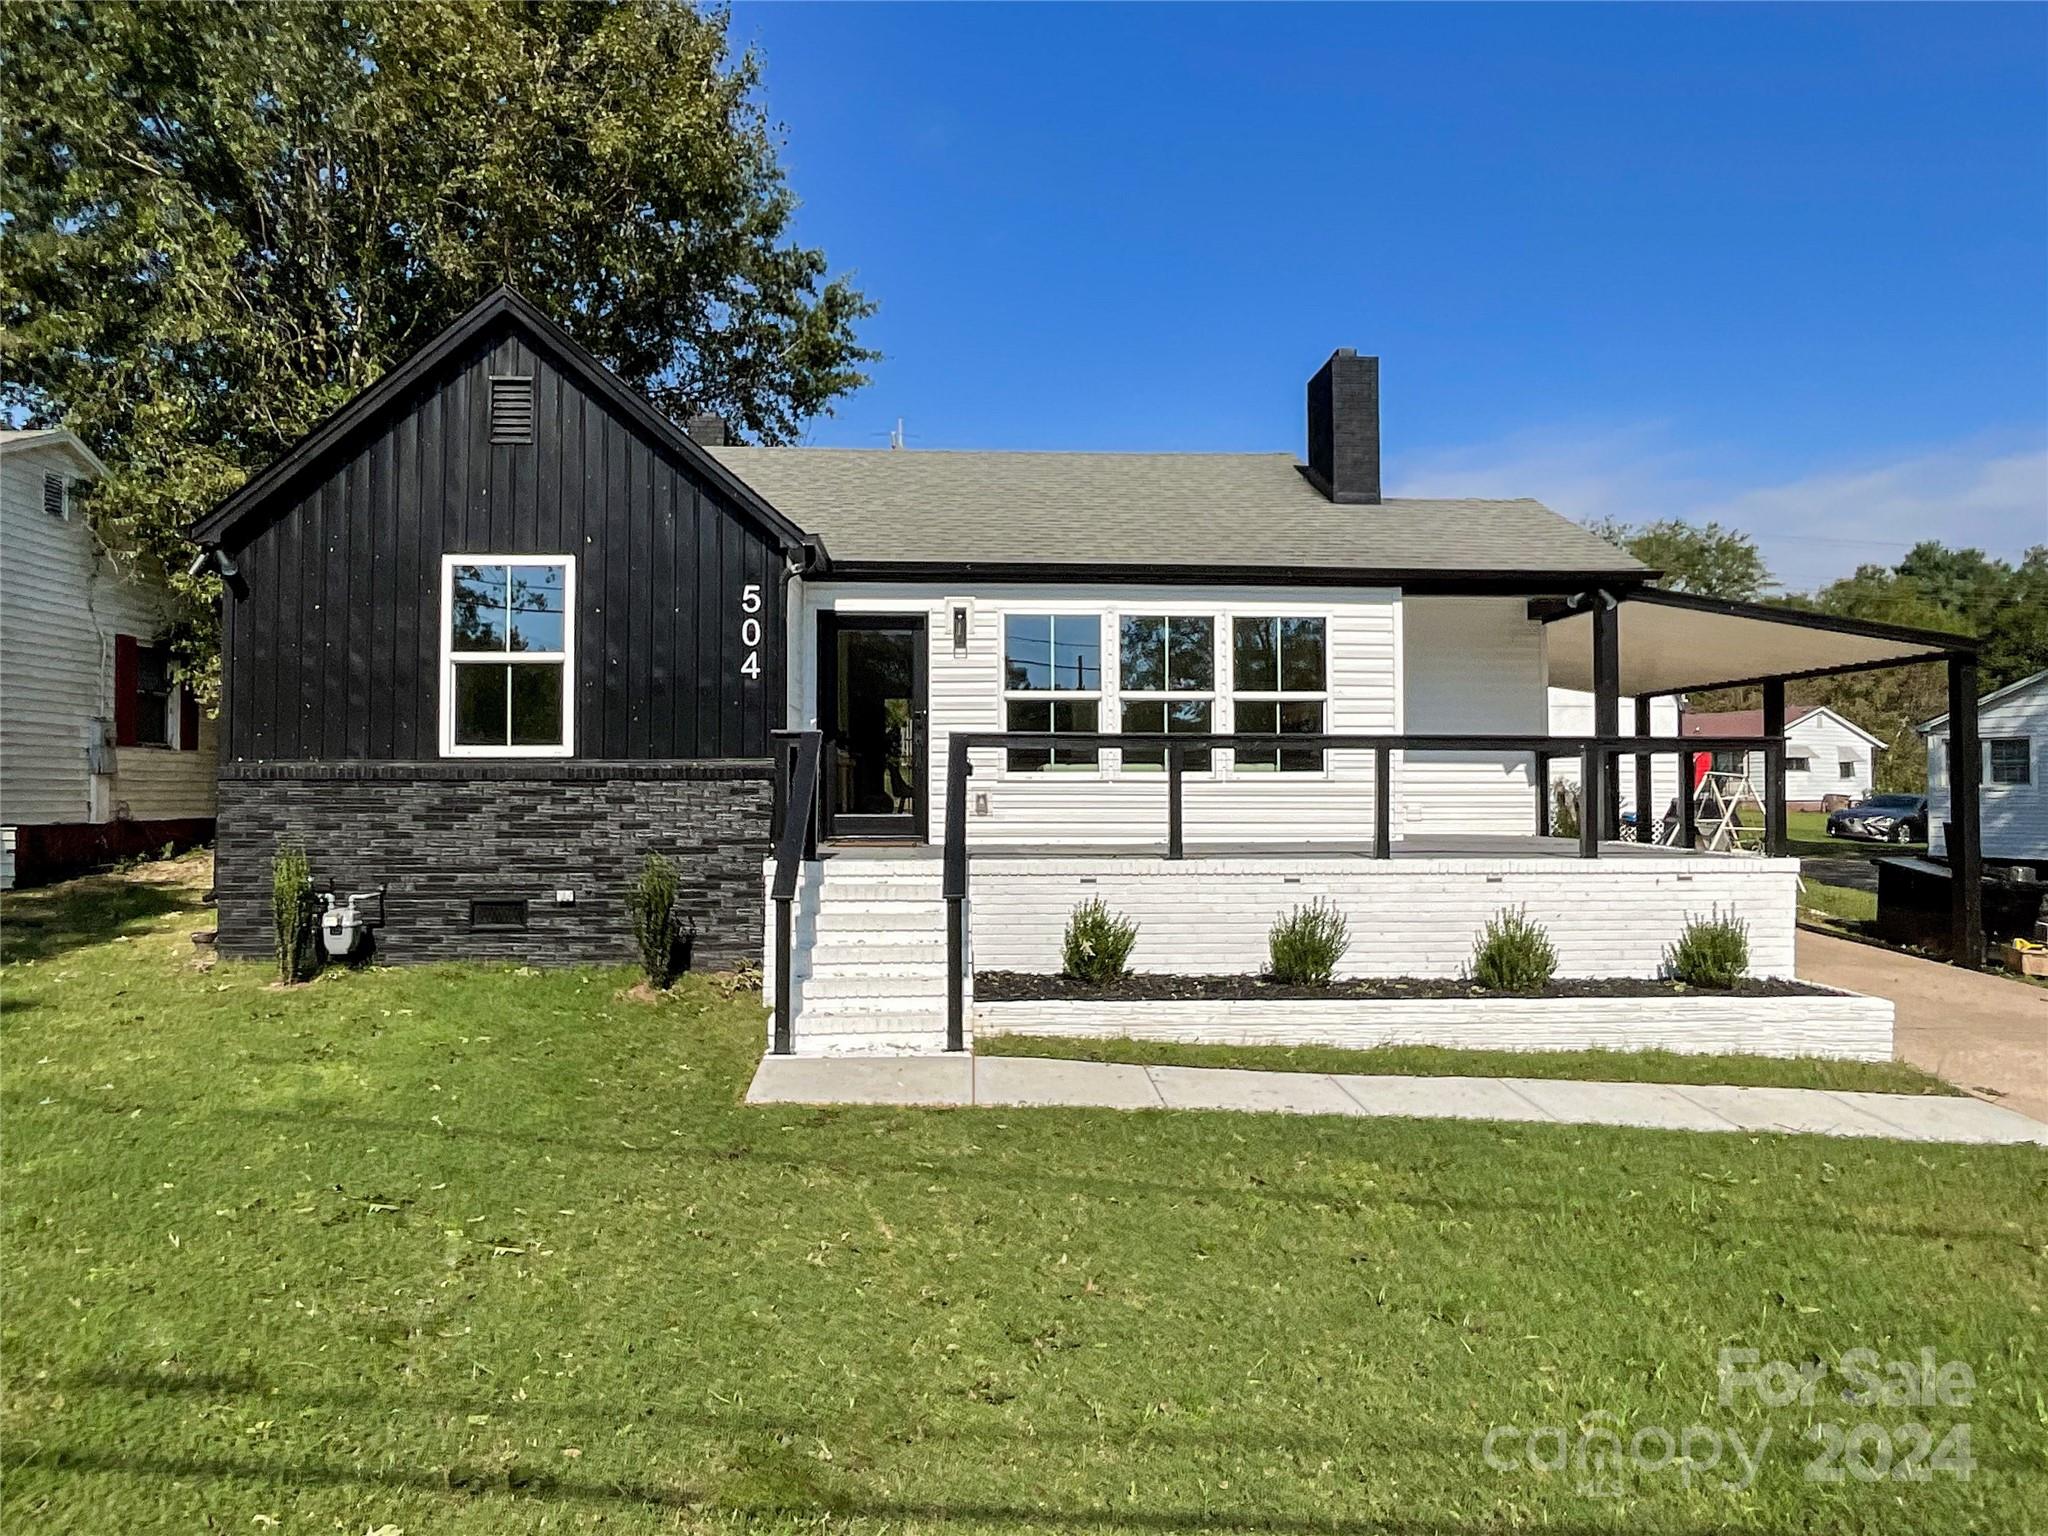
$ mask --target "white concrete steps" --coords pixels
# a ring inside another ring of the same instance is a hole
[[[938,862],[837,853],[806,866],[793,913],[791,971],[795,1046],[802,1053],[898,1049],[943,1043],[946,1012],[945,914]]]

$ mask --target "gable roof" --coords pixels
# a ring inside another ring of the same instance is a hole
[[[1984,708],[2048,682],[2048,668],[2017,680],[1981,697],[1978,701],[1980,715]],[[1922,723],[1914,727],[1918,733],[1926,734],[1939,729],[1947,723],[1949,716],[1947,711]]]
[[[95,475],[103,476],[108,472],[106,466],[75,433],[63,428],[41,428],[37,429],[11,429],[0,431],[0,453],[44,447],[66,450],[82,468]]]
[[[219,545],[242,520],[262,510],[325,457],[329,450],[377,419],[479,338],[516,331],[619,415],[676,454],[723,491],[790,550],[807,544],[804,531],[731,473],[677,425],[529,301],[509,287],[499,287],[458,318],[433,339],[323,421],[290,450],[190,527],[188,537],[202,546]]]
[[[710,450],[725,465],[807,529],[824,537],[836,568],[943,566],[975,569],[1086,566],[1151,569],[1171,577],[1192,568],[1247,568],[1397,576],[1408,573],[1579,576],[1599,573],[1639,582],[1653,574],[1640,562],[1534,500],[1396,498],[1365,505],[1333,504],[1308,481],[1291,455],[1282,453],[1104,453],[731,447]]]
[[[1681,736],[1763,737],[1763,710],[1749,710],[1714,712],[1686,712],[1681,715]],[[1788,705],[1786,711],[1787,735],[1801,722],[1816,716],[1826,716],[1867,741],[1877,750],[1888,750],[1887,743],[1827,705]]]

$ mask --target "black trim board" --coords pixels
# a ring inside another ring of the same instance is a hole
[[[517,331],[623,417],[646,432],[727,495],[792,554],[808,547],[824,553],[821,542],[794,524],[528,300],[507,286],[494,290],[417,351],[325,419],[292,448],[188,529],[188,537],[203,547],[219,547],[240,523],[271,505],[301,477],[317,469],[329,451],[374,421],[467,347],[500,328]]]
[[[1645,586],[1614,594],[1618,599],[1711,614],[1854,635],[1866,638],[1926,646],[1933,653],[1965,652],[1974,654],[1982,643],[1975,637],[1852,618],[1803,609],[1736,601]],[[1586,609],[1549,602],[1532,602],[1529,616],[1547,624],[1576,616]],[[1907,664],[1915,658],[1898,658],[1886,664]]]
[[[1647,570],[1592,572],[1527,571],[1511,569],[1460,571],[1395,568],[1236,564],[1210,565],[1159,563],[1142,565],[1068,562],[839,561],[818,576],[823,579],[857,582],[874,581],[975,582],[994,585],[1054,583],[1173,585],[1236,584],[1318,587],[1387,587],[1418,595],[1474,595],[1541,596],[1573,592],[1588,586],[1631,587],[1652,580],[1661,573]]]

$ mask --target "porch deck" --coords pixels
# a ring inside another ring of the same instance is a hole
[[[1394,839],[1389,846],[1392,860],[1504,860],[1529,858],[1580,862],[1584,855],[1576,838],[1494,834],[1428,834]],[[1371,841],[1340,840],[1312,842],[1191,842],[1186,848],[1186,859],[1319,859],[1376,861]],[[1165,840],[1150,843],[1072,844],[974,843],[970,838],[970,850],[976,863],[1009,859],[1114,860],[1162,860],[1169,856]],[[945,853],[941,843],[838,840],[820,842],[818,859],[848,858],[939,862]],[[1599,859],[1661,859],[1743,863],[1757,860],[1754,854],[1712,853],[1680,847],[1605,840],[1599,844]]]

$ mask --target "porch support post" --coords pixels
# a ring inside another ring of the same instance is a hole
[[[1168,773],[1168,842],[1167,857],[1171,860],[1183,859],[1184,844],[1183,797],[1184,749],[1179,746],[1170,746],[1165,750]]]
[[[1634,759],[1634,785],[1637,843],[1647,845],[1655,842],[1655,831],[1661,822],[1661,808],[1653,812],[1651,805],[1653,793],[1653,759],[1647,752],[1638,752]],[[1638,695],[1634,702],[1634,730],[1637,738],[1648,738],[1651,734],[1652,699],[1645,695]]]
[[[1947,856],[1951,872],[1951,958],[1955,963],[1975,968],[1983,962],[1983,948],[1980,795],[1982,752],[1978,728],[1978,669],[1975,655],[1955,654],[1948,660],[1950,812],[1945,835]]]
[[[1391,851],[1391,781],[1390,750],[1381,745],[1374,750],[1374,843],[1373,858],[1382,860],[1389,859]]]
[[[1581,785],[1579,815],[1579,854],[1581,858],[1593,859],[1599,857],[1598,808],[1605,798],[1604,780],[1607,772],[1608,758],[1595,746],[1588,745],[1581,752]]]
[[[1608,594],[1598,591],[1592,598],[1594,735],[1605,739],[1619,736],[1619,606]],[[1606,770],[1583,780],[1581,820],[1591,824],[1598,838],[1618,839],[1620,815],[1618,761],[1600,752],[1594,759]]]
[[[965,906],[968,888],[968,859],[966,843],[966,800],[971,767],[966,738],[954,733],[948,740],[942,890],[945,906],[947,964],[946,1051],[957,1052],[965,1050],[965,994],[967,982],[967,939]]]
[[[1678,753],[1679,773],[1679,844],[1688,851],[1696,850],[1698,841],[1696,786],[1694,772],[1694,753],[1688,748]]]
[[[1551,832],[1550,784],[1550,762],[1547,753],[1539,751],[1534,754],[1532,778],[1535,791],[1535,832],[1538,837],[1548,837]]]
[[[1786,850],[1786,780],[1784,735],[1786,724],[1785,685],[1783,679],[1771,679],[1762,684],[1762,733],[1766,739],[1764,758],[1765,768],[1763,792],[1765,828],[1764,851],[1767,856],[1783,856]]]

